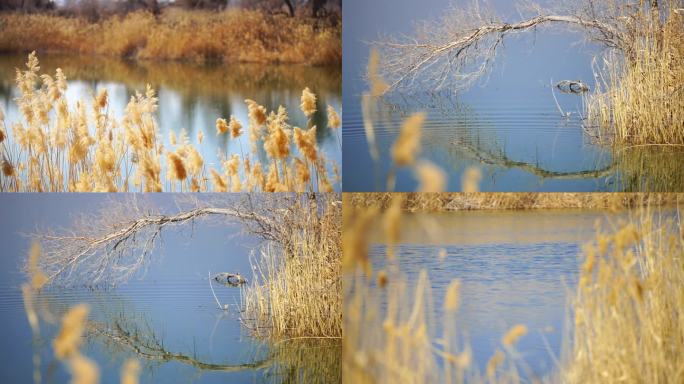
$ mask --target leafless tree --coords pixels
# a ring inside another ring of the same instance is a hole
[[[660,1],[656,0],[582,0],[555,2],[545,7],[531,1],[518,1],[519,21],[504,20],[482,1],[475,0],[469,6],[453,5],[439,21],[419,23],[413,36],[399,36],[375,42],[381,57],[381,74],[389,83],[388,91],[427,83],[430,87],[460,89],[467,88],[476,79],[486,73],[499,48],[508,35],[537,29],[549,25],[563,25],[583,32],[588,39],[627,56],[633,55],[634,41],[644,34],[643,27],[650,26],[649,30],[658,30],[665,15],[681,6],[681,0]]]
[[[53,9],[55,5],[54,1],[50,0],[0,0],[0,10],[14,10],[26,12],[45,11],[43,10]]]
[[[48,277],[48,282],[66,285],[81,283],[90,285],[107,284],[113,285],[127,280],[147,267],[165,229],[190,224],[198,220],[213,220],[219,223],[239,223],[247,233],[253,234],[282,248],[287,256],[296,245],[290,243],[293,231],[316,228],[321,212],[319,206],[331,204],[339,209],[336,195],[293,194],[277,195],[252,195],[244,194],[237,197],[233,195],[211,195],[200,197],[177,197],[177,212],[159,212],[145,198],[131,197],[112,199],[102,210],[78,217],[70,228],[37,232],[34,236],[44,247],[39,266]]]

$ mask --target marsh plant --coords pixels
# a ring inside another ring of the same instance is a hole
[[[639,202],[627,221],[618,223],[607,229],[598,227],[595,240],[584,247],[577,287],[570,294],[568,320],[561,353],[554,371],[540,379],[545,382],[590,383],[674,383],[683,380],[684,332],[684,285],[684,238],[679,215],[656,214],[649,197],[637,196]],[[417,281],[409,281],[401,268],[393,248],[400,242],[399,231],[402,213],[406,206],[405,195],[395,193],[383,207],[353,205],[352,196],[346,195],[343,227],[345,284],[344,293],[343,380],[348,383],[397,381],[418,383],[437,382],[522,382],[534,376],[514,345],[529,332],[524,324],[515,325],[501,337],[500,344],[482,370],[473,361],[472,350],[458,328],[459,300],[462,282],[454,280],[449,284],[443,302],[442,337],[438,339],[428,272],[422,270]],[[368,228],[382,224],[386,244],[386,261],[382,270],[373,271],[368,254]]]
[[[472,210],[523,210],[546,209],[597,209],[613,211],[638,208],[646,202],[652,207],[674,205],[684,202],[684,194],[680,193],[550,193],[525,192],[495,193],[403,193],[401,209],[408,212],[448,212]],[[379,207],[384,210],[390,207],[395,193],[353,193],[348,198],[350,203],[355,207]]]
[[[24,71],[17,69],[16,82],[20,94],[15,100],[24,121],[5,123],[4,113],[0,112],[0,159],[3,168],[0,177],[0,191],[70,192],[166,191],[205,191],[228,192],[253,191],[276,192],[288,191],[333,192],[333,184],[340,182],[336,164],[331,163],[318,147],[316,139],[317,127],[302,128],[290,126],[288,112],[282,105],[277,111],[270,111],[253,100],[245,100],[249,117],[247,122],[241,122],[233,116],[216,119],[216,135],[228,135],[231,140],[237,140],[243,135],[249,136],[251,151],[246,153],[240,143],[241,153],[218,153],[222,163],[219,168],[207,167],[201,154],[184,131],[177,137],[172,131],[169,138],[170,147],[165,147],[156,120],[157,98],[154,90],[148,85],[146,90],[131,97],[123,116],[117,117],[110,111],[107,90],[100,90],[90,103],[77,101],[74,108],[66,96],[67,86],[66,75],[58,68],[54,76],[41,74],[37,56],[31,52]],[[316,109],[316,95],[305,87],[301,97],[301,110],[309,120]],[[338,114],[331,106],[327,110],[330,129],[337,129],[342,124]],[[265,151],[267,161],[259,162],[259,151]],[[204,135],[200,133],[196,140],[201,143]]]
[[[233,8],[220,12],[204,10],[184,10],[169,7],[158,15],[143,11],[133,12],[122,16],[114,15],[98,21],[91,21],[83,17],[72,17],[43,13],[3,13],[0,17],[0,50],[4,52],[24,52],[28,49],[82,55],[100,55],[142,60],[178,60],[198,62],[217,61],[228,63],[242,62],[255,63],[294,63],[314,65],[339,65],[341,61],[341,24],[322,19],[301,17],[293,18],[282,15],[270,14],[264,11]]]
[[[98,382],[98,366],[78,352],[86,333],[116,350],[134,354],[143,361],[173,361],[209,371],[234,371],[248,369],[265,369],[279,379],[309,382],[340,379],[339,354],[342,334],[341,251],[341,202],[337,194],[293,194],[232,196],[213,194],[198,198],[181,195],[176,200],[178,212],[159,211],[139,198],[112,199],[99,210],[76,218],[72,226],[33,234],[36,242],[24,267],[30,281],[23,286],[26,312],[35,337],[34,366],[40,381],[40,322],[65,316],[64,328],[55,344],[56,357],[64,362],[72,373],[87,375],[88,379],[75,382],[90,383]],[[251,257],[254,273],[242,291],[240,321],[251,336],[271,342],[266,360],[240,365],[230,365],[205,361],[194,355],[167,349],[163,342],[133,316],[124,316],[131,308],[118,310],[110,297],[91,309],[107,321],[87,320],[91,306],[83,305],[51,311],[39,311],[36,302],[42,290],[86,285],[96,292],[103,287],[113,287],[145,272],[147,265],[155,259],[162,232],[174,227],[192,224],[199,220],[208,220],[216,224],[241,222],[244,231],[264,240]]]
[[[293,338],[315,338],[340,340],[342,333],[342,292],[340,274],[341,250],[341,202],[329,199],[300,201],[288,209],[282,222],[284,234],[288,228],[296,229],[289,234],[284,247],[265,247],[260,250],[258,255],[253,255],[252,262],[255,273],[255,282],[245,292],[243,300],[245,305],[246,324],[258,334],[272,339]]]

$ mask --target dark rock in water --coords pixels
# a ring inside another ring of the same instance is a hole
[[[568,93],[573,93],[577,94],[587,92],[591,89],[580,80],[564,80],[557,83],[556,86],[561,92]]]
[[[233,286],[239,286],[243,284],[247,283],[247,279],[242,276],[238,273],[231,273],[223,272],[215,275],[213,278],[215,281],[221,284]]]

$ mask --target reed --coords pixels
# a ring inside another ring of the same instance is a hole
[[[245,317],[247,326],[258,336],[275,339],[340,339],[342,334],[342,308],[340,271],[341,249],[341,207],[334,195],[320,195],[312,199],[300,199],[288,209],[282,224],[287,230],[278,233],[278,246],[268,245],[252,256],[251,260],[255,274],[254,281],[244,292]]]
[[[3,13],[0,17],[1,31],[0,52],[25,52],[33,50],[91,55],[91,54],[148,60],[221,61],[227,63],[245,62],[254,63],[297,63],[313,65],[339,65],[341,61],[341,24],[334,25],[326,21],[302,17],[292,18],[281,15],[273,15],[259,10],[231,9],[220,12],[193,10],[165,9],[159,16],[143,11],[130,13],[124,16],[111,16],[95,23],[84,18],[59,16],[48,14]]]
[[[443,382],[447,383],[480,382],[519,382],[518,361],[515,344],[528,332],[524,325],[516,325],[502,337],[501,344],[489,361],[486,371],[482,373],[472,362],[472,352],[467,340],[459,336],[454,328],[459,308],[461,282],[455,279],[450,283],[444,301],[443,336],[437,341],[436,336],[433,296],[427,270],[422,270],[417,281],[409,281],[394,256],[393,247],[400,240],[397,233],[402,214],[400,208],[404,202],[404,194],[394,194],[389,207],[382,213],[377,209],[370,209],[352,204],[353,195],[345,194],[345,209],[343,229],[345,256],[343,261],[345,275],[344,296],[343,383],[403,382],[420,383]],[[370,267],[368,256],[367,228],[369,221],[383,221],[387,244],[387,268],[376,272]]]
[[[574,315],[574,338],[567,343],[566,355],[561,374],[567,383],[594,382],[615,383],[619,382],[634,383],[650,382],[654,383],[677,382],[684,380],[684,287],[684,244],[679,214],[674,218],[659,218],[646,209],[641,211],[631,220],[611,231],[598,230],[594,241],[585,247],[579,283],[572,307]]]
[[[591,123],[600,127],[602,140],[615,145],[628,146],[668,145],[680,146],[684,145],[684,91],[684,6],[682,0],[670,0],[664,2],[668,11],[654,14],[652,10],[642,8],[624,20],[634,30],[626,44],[627,48],[623,55],[610,55],[604,60],[605,64],[604,69],[595,71],[601,73],[595,92],[588,96],[588,115]]]
[[[30,53],[25,71],[17,70],[16,82],[20,93],[16,101],[23,120],[7,124],[3,118],[0,122],[2,171],[0,178],[0,191],[55,192],[59,191],[96,192],[142,191],[149,192],[174,191],[307,191],[333,191],[333,184],[341,181],[328,169],[336,167],[316,145],[316,127],[300,129],[289,124],[288,113],[283,107],[270,112],[253,100],[246,100],[250,116],[247,124],[252,145],[252,153],[224,154],[219,169],[207,169],[202,155],[184,132],[178,137],[170,137],[171,148],[164,148],[156,121],[157,101],[155,91],[148,85],[145,93],[138,93],[130,100],[122,117],[109,112],[107,91],[99,92],[90,103],[79,101],[74,109],[66,96],[67,84],[65,73],[58,68],[53,76],[41,73],[36,53]],[[236,140],[242,133],[242,123],[231,115],[228,120],[219,117],[216,126],[219,135],[230,131],[230,138]],[[259,164],[261,146],[268,154],[266,164]],[[301,97],[315,100],[315,96],[307,87]],[[269,171],[268,183],[264,181],[262,169],[268,166]],[[309,116],[312,112],[308,104],[303,112]]]
[[[614,210],[647,206],[673,205],[684,201],[684,195],[680,193],[551,193],[518,192],[514,193],[355,193],[349,195],[350,204],[359,207],[380,207],[386,209],[392,204],[394,195],[403,195],[402,210],[412,212],[442,212],[468,210],[519,210],[542,209],[593,209]]]

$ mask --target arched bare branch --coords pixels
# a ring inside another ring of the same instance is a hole
[[[178,213],[156,212],[151,205],[133,198],[127,198],[110,201],[103,209],[81,217],[69,228],[39,232],[32,236],[42,243],[44,251],[40,261],[40,267],[48,277],[48,284],[60,282],[67,285],[81,283],[89,285],[106,284],[114,285],[127,280],[147,266],[164,229],[190,223],[196,220],[207,219],[228,220],[242,225],[245,231],[286,249],[294,245],[289,243],[290,234],[306,225],[315,225],[316,210],[311,214],[310,223],[299,223],[292,220],[293,215],[288,213],[296,203],[304,201],[311,207],[316,200],[308,195],[287,194],[277,198],[262,199],[244,194],[237,197],[191,198],[178,198]],[[328,198],[317,197],[323,201]]]
[[[636,36],[640,33],[635,26],[640,24],[635,22],[649,12],[643,12],[644,8],[669,12],[669,6],[641,0],[614,1],[578,0],[572,6],[558,5],[545,9],[531,1],[519,7],[528,11],[528,16],[517,22],[505,22],[476,1],[469,7],[455,7],[436,23],[421,23],[413,36],[404,36],[383,40],[373,43],[381,55],[381,73],[390,85],[386,91],[413,86],[419,83],[429,83],[430,89],[439,89],[448,86],[458,89],[467,88],[475,80],[486,73],[506,35],[533,30],[546,25],[559,24],[582,31],[591,40],[629,55]],[[658,23],[656,17],[646,23]]]

